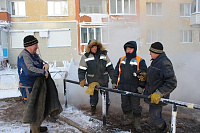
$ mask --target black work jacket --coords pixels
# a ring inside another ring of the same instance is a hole
[[[139,85],[139,80],[136,74],[137,68],[137,64],[136,57],[129,60],[125,57],[122,61],[120,66],[121,68],[120,80],[118,84],[118,89],[121,90],[133,92],[137,92],[137,88],[141,85]],[[115,68],[113,76],[112,83],[114,83],[116,84],[118,79],[119,73],[119,66],[121,58],[120,58]],[[144,72],[147,72],[147,67],[144,59],[141,59],[139,63],[139,69]]]
[[[172,63],[171,62],[168,58],[164,52],[157,57],[157,58],[152,61],[150,66],[148,67],[147,76],[147,82],[145,88],[144,95],[150,95],[157,91],[159,91],[163,96],[163,98],[169,98],[171,92],[176,88],[177,84],[177,82],[176,77],[174,72]],[[151,102],[148,100],[144,100],[149,103]],[[160,104],[162,104],[161,102]]]
[[[107,55],[107,51],[102,51],[100,50],[97,54],[87,53],[85,53],[82,57],[80,61],[78,72],[79,81],[84,80],[86,75],[86,77],[88,84],[92,83],[93,82],[97,82],[102,86],[107,86],[109,81],[109,75],[112,79],[112,77],[114,69],[112,64],[110,60]]]

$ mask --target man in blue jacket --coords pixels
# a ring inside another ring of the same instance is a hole
[[[47,79],[48,75],[48,71],[49,67],[48,64],[43,61],[36,52],[38,48],[38,39],[31,35],[29,35],[25,37],[23,41],[24,43],[24,48],[19,55],[17,61],[18,72],[19,78],[19,89],[21,92],[24,103],[24,104],[26,103],[30,93],[32,92],[32,88],[34,83],[38,76],[45,76]],[[47,127],[36,127],[32,124],[30,124],[31,131],[34,133],[43,132],[47,130]]]
[[[177,84],[177,82],[172,63],[171,62],[163,50],[163,46],[160,42],[156,42],[151,45],[150,49],[150,53],[152,60],[151,64],[148,68],[147,75],[147,82],[145,88],[144,95],[148,95],[151,99],[151,101],[146,99],[145,101],[150,104],[149,105],[149,115],[151,123],[153,123],[156,127],[156,133],[161,133],[165,130],[167,126],[165,121],[162,116],[162,106],[166,104],[160,102],[160,98],[169,98],[171,92],[176,88]]]

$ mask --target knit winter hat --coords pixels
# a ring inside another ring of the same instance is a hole
[[[33,45],[38,43],[37,37],[36,39],[33,35],[29,35],[25,37],[24,40],[24,47],[32,46]]]
[[[151,46],[149,50],[150,51],[154,53],[159,54],[163,53],[163,45],[159,42],[153,42],[155,43],[151,44]]]

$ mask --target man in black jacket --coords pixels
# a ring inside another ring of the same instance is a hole
[[[144,59],[143,59],[136,54],[137,49],[137,45],[135,41],[130,41],[126,43],[125,42],[124,49],[126,54],[127,55],[120,58],[115,68],[112,80],[112,84],[113,88],[118,88],[119,90],[128,91],[135,93],[141,92],[144,87],[145,83],[145,80],[140,80],[137,74],[140,70],[140,74],[144,73],[144,77],[147,71],[147,67]],[[138,97],[127,95],[121,95],[121,104],[122,110],[124,114],[124,120],[121,125],[127,125],[132,124],[133,120],[133,115],[134,117],[134,128],[135,128],[137,132],[141,132],[142,130],[140,126],[140,123],[142,108],[140,105],[140,98]]]
[[[93,89],[97,84],[104,87],[108,87],[109,77],[109,76],[112,77],[113,71],[114,69],[112,64],[107,54],[107,52],[101,43],[95,40],[92,40],[91,42],[90,40],[86,49],[86,52],[82,57],[80,61],[78,71],[78,75],[80,83],[80,86],[83,87],[86,82],[85,76],[87,79],[87,83],[88,81],[89,87],[94,85]],[[96,106],[98,102],[98,90],[94,90],[93,94],[90,95],[90,99],[91,111],[92,115],[95,114],[96,108]],[[110,93],[106,92],[106,110],[108,113],[108,108],[110,104],[109,94]]]
[[[176,88],[177,84],[177,82],[176,77],[174,72],[172,63],[171,62],[163,51],[163,46],[160,42],[156,42],[152,44],[149,50],[150,50],[150,54],[152,59],[151,65],[148,67],[147,76],[147,82],[145,88],[144,94],[149,96],[151,98],[151,102],[150,100],[144,100],[151,105],[149,107],[149,112],[150,120],[156,127],[156,131],[157,133],[161,133],[165,130],[167,126],[165,121],[162,116],[162,106],[165,105],[164,103],[160,102],[160,98],[169,98],[171,92]]]

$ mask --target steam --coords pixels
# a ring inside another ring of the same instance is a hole
[[[200,60],[198,59],[200,56],[200,52],[192,52],[194,51],[186,52],[177,52],[173,47],[174,44],[164,44],[163,42],[164,50],[168,57],[172,62],[178,82],[177,87],[171,94],[170,99],[199,104],[200,104],[199,96],[200,94],[199,86],[200,80]],[[119,58],[125,55],[125,52],[123,47],[126,42],[131,41],[136,41],[138,45],[137,54],[143,58],[146,62],[147,66],[149,66],[151,62],[150,60],[151,58],[149,54],[149,49],[150,45],[143,43],[143,39],[141,37],[140,29],[136,27],[140,27],[134,23],[109,23],[109,44],[104,46],[108,51],[108,55],[113,64],[114,69],[119,59]],[[86,87],[82,88],[78,85],[67,83],[66,86],[67,86],[68,100],[69,104],[80,105],[89,105],[89,95],[85,93]],[[114,106],[120,107],[121,103],[121,99],[120,94],[110,92],[111,105]],[[73,80],[78,81],[78,63],[69,69],[69,74],[67,78]],[[99,101],[98,106],[101,106],[101,95],[99,95]],[[109,83],[109,88],[111,88],[111,83]],[[80,62],[80,59],[77,61],[76,62]]]

